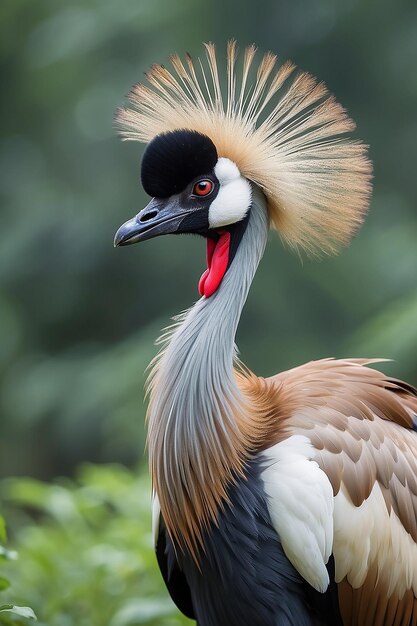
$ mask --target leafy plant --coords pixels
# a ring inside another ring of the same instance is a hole
[[[133,473],[120,466],[101,466],[85,465],[80,469],[74,482],[65,479],[49,484],[31,479],[14,478],[3,481],[2,492],[8,516],[15,530],[13,538],[20,554],[19,567],[7,568],[7,574],[12,581],[16,597],[30,602],[37,614],[41,625],[56,626],[133,626],[141,624],[164,626],[178,626],[191,623],[180,615],[168,596],[156,565],[151,534],[150,503],[150,487],[147,477]]]
[[[29,607],[23,606],[19,606],[12,604],[5,604],[0,601],[0,625],[5,626],[11,624],[24,624],[27,619],[37,620],[33,610]],[[6,529],[4,520],[2,516],[0,516],[0,560],[7,560],[12,561],[17,558],[17,552],[6,549],[3,544],[5,543],[7,538],[6,533]],[[10,582],[8,578],[0,574],[0,593],[1,593],[10,588]],[[23,620],[19,618],[24,618]]]

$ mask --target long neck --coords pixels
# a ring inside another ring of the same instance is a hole
[[[234,339],[241,313],[254,275],[265,248],[268,226],[265,200],[260,191],[254,187],[252,205],[247,226],[235,256],[217,292],[208,299],[202,297],[173,327],[166,346],[157,360],[151,376],[148,422],[148,441],[151,473],[165,523],[170,533],[179,544],[185,545],[194,553],[201,541],[201,531],[216,515],[221,501],[227,499],[227,486],[242,470],[251,448],[248,399],[238,386],[233,365],[236,354]]]

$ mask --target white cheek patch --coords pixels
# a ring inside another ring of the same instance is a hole
[[[210,228],[217,228],[237,222],[243,219],[249,210],[251,203],[251,186],[248,180],[242,177],[238,168],[235,163],[226,158],[222,157],[218,161],[214,169],[214,172],[220,183],[220,188],[217,196],[210,206],[208,218]]]

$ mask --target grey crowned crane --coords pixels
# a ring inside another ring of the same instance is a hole
[[[417,625],[417,390],[370,367],[375,361],[362,359],[318,360],[268,378],[257,377],[238,361],[234,341],[238,321],[272,226],[293,249],[332,254],[355,234],[366,213],[371,189],[371,168],[364,145],[345,136],[355,125],[323,85],[288,61],[278,68],[276,56],[267,52],[256,66],[253,45],[238,59],[236,43],[228,42],[226,80],[220,76],[213,44],[206,45],[206,60],[195,64],[190,58],[171,57],[173,71],[155,64],[146,75],[149,85],[137,84],[128,96],[131,105],[117,111],[117,124],[124,138],[148,143],[141,165],[142,186],[152,198],[147,206],[118,229],[114,245],[123,246],[169,233],[194,233],[206,239],[207,269],[199,283],[200,298],[163,336],[164,345],[153,365],[149,383],[148,450],[154,493],[153,517],[156,554],[166,586],[179,609],[202,626]]]

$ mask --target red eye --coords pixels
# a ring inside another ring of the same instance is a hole
[[[193,190],[193,194],[201,197],[202,196],[206,196],[212,192],[214,185],[212,181],[207,179],[203,180],[201,180],[197,182],[194,186]]]

